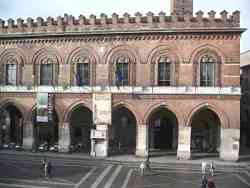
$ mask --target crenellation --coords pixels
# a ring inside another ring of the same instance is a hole
[[[10,18],[9,20],[8,18],[8,29],[13,29],[14,27],[15,21],[14,20]]]
[[[200,11],[197,12],[193,18],[192,12],[186,11],[184,15],[180,15],[174,12],[170,16],[166,16],[165,12],[160,12],[156,17],[152,12],[148,12],[145,16],[139,12],[135,13],[134,17],[130,17],[129,13],[125,13],[121,19],[118,15],[114,13],[110,19],[106,14],[101,14],[98,19],[95,15],[91,15],[87,20],[82,14],[76,19],[74,16],[66,14],[62,17],[58,16],[55,21],[53,17],[48,17],[46,21],[41,17],[37,18],[35,24],[32,18],[28,18],[26,24],[20,17],[16,22],[12,19],[8,19],[8,24],[6,27],[4,20],[0,20],[0,33],[23,32],[43,32],[66,31],[81,31],[95,29],[100,27],[100,25],[108,29],[117,28],[127,29],[131,28],[136,29],[140,23],[142,27],[146,27],[153,24],[157,26],[158,23],[161,28],[196,28],[226,28],[224,27],[232,28],[236,28],[240,27],[240,11],[235,11],[232,15],[228,15],[228,12],[224,11],[220,12],[220,17],[216,17],[216,12],[212,10],[213,11],[208,12],[208,17],[204,17],[204,12]]]
[[[216,12],[212,10],[209,12],[208,13],[209,17],[209,21],[212,23],[214,23],[215,19]]]
[[[166,13],[162,11],[159,13],[159,22],[161,23],[165,23],[165,19]]]
[[[89,18],[89,21],[90,25],[95,25],[96,23],[96,16],[92,14],[91,14]]]
[[[79,19],[79,24],[82,26],[86,24],[86,20],[85,16],[81,15],[77,18]]]
[[[114,24],[114,25],[119,23],[119,15],[115,13],[113,13],[112,16],[112,24]]]
[[[75,17],[73,15],[69,15],[68,18],[68,25],[70,26],[74,26],[75,24]]]
[[[130,23],[130,15],[128,13],[124,13],[123,18],[124,16],[124,23],[126,24]]]
[[[138,25],[139,24],[142,22],[142,14],[140,12],[136,12],[135,15],[135,21]]]
[[[17,26],[18,28],[22,28],[24,26],[23,22],[24,24],[24,20],[22,18],[18,18],[17,21]]]
[[[231,20],[235,23],[239,24],[240,22],[240,11],[236,10],[238,11],[234,11],[232,14],[232,16],[233,20]]]
[[[227,23],[227,18],[228,12],[225,10],[224,10],[219,14],[221,15],[221,19],[223,23]]]
[[[44,26],[44,19],[41,17],[37,17],[36,21],[37,19],[37,26],[40,27]]]
[[[148,12],[147,15],[147,23],[153,23],[154,19],[153,21],[154,15],[152,12]]]
[[[106,25],[108,23],[108,19],[106,14],[102,13],[100,16],[101,20],[100,19],[101,25]]]
[[[200,10],[200,12],[199,10],[196,14],[196,18],[198,22],[198,23],[202,23],[203,22],[203,18],[204,12]]]

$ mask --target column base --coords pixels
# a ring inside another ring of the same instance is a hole
[[[149,151],[147,150],[136,150],[136,157],[148,157],[149,153]]]

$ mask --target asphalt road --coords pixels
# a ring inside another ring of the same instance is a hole
[[[163,164],[165,165],[154,164],[150,165],[152,169],[141,176],[138,169],[139,164],[134,162],[132,163],[124,163],[87,159],[80,159],[53,157],[47,158],[52,164],[52,177],[48,178],[44,177],[44,172],[41,168],[41,161],[43,157],[37,156],[17,155],[0,154],[0,188],[7,188],[13,187],[22,188],[145,188],[185,188],[201,188],[201,170],[199,165],[185,164]],[[215,170],[216,175],[212,178],[218,188],[250,188],[250,164],[243,167],[231,166],[217,166]]]

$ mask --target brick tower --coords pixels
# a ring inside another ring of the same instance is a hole
[[[180,15],[183,14],[188,11],[192,13],[193,13],[193,0],[171,0],[171,13],[175,13],[174,12]]]

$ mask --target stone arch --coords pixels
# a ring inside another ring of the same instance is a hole
[[[17,85],[21,85],[22,83],[22,76],[24,64],[27,63],[26,57],[25,56],[23,52],[19,49],[15,48],[10,48],[12,49],[7,49],[3,51],[0,55],[0,83],[5,83],[6,77],[6,65],[9,64],[16,64],[17,72],[16,83]]]
[[[109,68],[109,81],[110,85],[112,85],[114,84],[115,76],[115,69],[114,65],[117,58],[121,57],[125,57],[129,59],[129,85],[135,85],[136,81],[136,63],[140,63],[139,51],[131,46],[125,45],[119,45],[121,46],[116,46],[108,51],[104,56],[104,62],[108,64]]]
[[[222,64],[224,64],[226,60],[226,58],[223,52],[217,47],[209,44],[205,44],[195,49],[191,54],[189,60],[189,62],[193,64],[193,85],[197,86],[199,83],[200,78],[199,74],[200,60],[202,56],[207,55],[211,56],[215,61],[215,85],[217,86],[221,86],[222,84],[222,79],[221,75],[223,74],[222,71],[222,67],[221,69]]]
[[[34,83],[37,84],[35,85],[40,84],[39,77],[40,79],[40,65],[43,64],[52,64],[53,76],[53,85],[57,85],[58,81],[59,70],[59,66],[62,62],[62,59],[58,52],[55,49],[51,48],[42,48],[35,52],[32,58],[33,68],[33,75],[35,76]]]
[[[73,110],[81,106],[86,108],[90,110],[91,112],[92,110],[91,105],[84,102],[85,101],[79,100],[75,102],[70,105],[67,109],[63,117],[63,121],[66,122],[70,122],[70,120]]]
[[[159,45],[151,50],[147,58],[147,63],[150,63],[151,69],[150,74],[151,84],[153,85],[157,85],[157,80],[158,70],[157,66],[160,58],[163,56],[167,57],[170,59],[171,67],[171,78],[172,82],[171,85],[178,85],[179,75],[179,65],[181,61],[182,63],[182,59],[178,52],[170,47],[166,45]]]
[[[230,127],[229,120],[229,119],[225,112],[217,106],[213,104],[209,103],[204,103],[200,104],[193,108],[188,115],[186,123],[186,126],[191,126],[192,122],[192,118],[193,118],[195,114],[203,109],[208,109],[214,112],[218,117],[220,121],[221,126],[224,128],[228,128]]]
[[[118,108],[123,107],[127,109],[133,114],[136,119],[137,125],[140,124],[141,120],[142,120],[141,116],[134,106],[129,103],[121,101],[119,102],[118,102],[112,105],[114,106],[112,106],[113,108],[114,109]]]
[[[184,126],[184,119],[183,115],[179,112],[178,111],[176,108],[171,105],[164,103],[157,103],[159,104],[155,104],[150,107],[146,112],[143,119],[143,122],[146,123],[147,126],[149,123],[150,118],[154,112],[156,112],[158,109],[163,108],[167,109],[168,110],[173,113],[176,117],[178,126]]]
[[[18,109],[21,114],[24,120],[26,118],[27,114],[25,107],[16,100],[14,99],[6,99],[2,101],[1,100],[0,107],[2,109],[3,109],[9,106],[9,105],[13,105],[14,106]]]
[[[70,84],[72,85],[74,81],[74,75],[75,65],[78,59],[81,58],[88,59],[90,64],[90,83],[91,85],[95,85],[96,79],[96,64],[101,61],[98,55],[95,50],[89,47],[78,47],[76,48],[70,52],[66,60],[66,64],[70,64]]]

